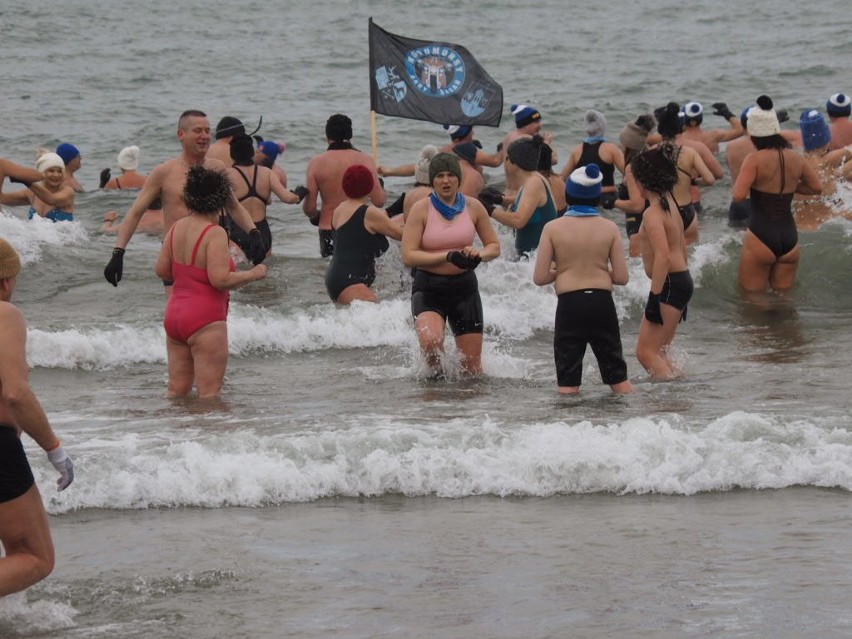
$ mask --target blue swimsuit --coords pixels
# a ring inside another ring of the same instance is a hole
[[[42,217],[49,219],[54,222],[65,221],[73,221],[73,213],[67,212],[57,208],[54,208],[43,215]],[[37,216],[39,216],[39,214],[34,207],[30,207],[28,214],[28,219],[32,219]]]

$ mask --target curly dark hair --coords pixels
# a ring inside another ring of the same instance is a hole
[[[680,148],[670,143],[664,143],[654,148],[646,150],[634,158],[631,164],[635,179],[647,190],[663,196],[671,192],[678,182],[677,165]],[[664,210],[668,210],[667,198],[661,197],[661,204]]]
[[[222,171],[206,168],[202,166],[192,166],[188,172],[183,192],[184,199],[188,209],[204,214],[218,212],[225,208],[232,196],[232,185],[226,174]]]

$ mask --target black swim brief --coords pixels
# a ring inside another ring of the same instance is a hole
[[[672,306],[677,309],[683,311],[692,297],[694,289],[694,284],[689,270],[679,272],[671,273],[667,275],[660,293],[660,302]]]
[[[458,275],[440,275],[417,269],[414,275],[412,286],[411,304],[412,314],[415,318],[424,311],[436,312],[447,321],[454,336],[483,332],[483,310],[476,275],[472,270]]]
[[[34,484],[34,478],[21,441],[16,428],[6,424],[0,424],[0,503],[8,502],[25,494]]]

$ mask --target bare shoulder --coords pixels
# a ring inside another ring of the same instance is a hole
[[[218,159],[212,158],[205,158],[204,164],[205,168],[209,169],[213,169],[223,171],[228,168],[225,163]]]
[[[0,301],[0,331],[7,331],[18,330],[25,326],[25,320],[23,314],[20,309],[10,302]]]

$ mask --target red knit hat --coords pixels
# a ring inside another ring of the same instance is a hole
[[[347,168],[342,177],[342,187],[347,197],[354,199],[360,199],[370,194],[374,186],[374,182],[373,175],[370,169],[360,163]]]

